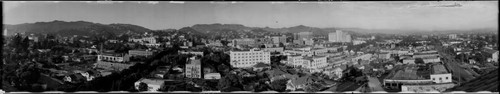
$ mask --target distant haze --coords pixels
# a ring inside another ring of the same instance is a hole
[[[244,2],[235,3],[227,2],[223,3],[197,2],[171,3],[167,2],[91,2],[64,2],[42,1],[33,2],[19,1],[4,1],[3,9],[4,20],[3,24],[17,24],[39,22],[44,22],[56,20],[71,21],[87,21],[106,24],[115,23],[123,23],[139,25],[151,29],[165,29],[172,28],[177,29],[190,26],[197,24],[210,24],[214,23],[229,24],[240,24],[252,27],[270,27],[277,28],[301,25],[324,28],[330,27],[349,28],[378,29],[408,30],[429,31],[454,30],[474,29],[489,28],[498,29],[498,1],[468,1],[460,2],[456,1],[450,2],[415,2],[411,1],[407,2],[352,2],[310,3],[298,3]]]

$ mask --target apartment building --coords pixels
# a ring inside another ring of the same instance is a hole
[[[251,67],[256,64],[261,62],[263,63],[270,64],[270,52],[265,51],[258,49],[251,49],[248,51],[230,51],[229,56],[230,54],[230,61],[232,66],[235,67]]]

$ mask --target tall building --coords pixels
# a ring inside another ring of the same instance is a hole
[[[302,32],[298,33],[295,33],[295,38],[294,36],[295,40],[312,39],[313,38],[312,33],[313,32]]]
[[[286,35],[281,35],[283,36],[275,36],[271,37],[274,44],[275,42],[275,44],[282,43],[286,43]]]
[[[447,36],[451,39],[456,39],[457,38],[457,34],[451,34]]]
[[[256,43],[255,39],[246,38],[244,39],[234,39],[232,43],[235,45],[252,45],[256,44]]]
[[[201,61],[198,57],[197,59],[195,55],[194,57],[190,58],[189,59],[187,64],[186,62],[185,68],[186,72],[185,74],[187,78],[201,78]]]
[[[270,64],[270,52],[264,51],[262,50],[252,49],[248,51],[230,51],[230,61],[232,66],[235,67],[252,67],[252,66],[261,62],[263,63]]]
[[[352,40],[351,35],[347,33],[345,33],[340,30],[336,30],[336,32],[334,33],[329,33],[328,36],[329,36],[328,38],[330,39],[327,39],[331,42],[351,42]]]

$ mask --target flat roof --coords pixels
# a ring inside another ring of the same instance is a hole
[[[438,64],[437,65],[433,65],[433,74],[444,74],[448,73],[448,72],[444,66],[445,65]]]
[[[418,66],[414,65],[407,65],[409,66],[405,66],[405,68],[398,71],[392,75],[390,75],[387,77],[388,79],[399,80],[427,80],[422,76],[427,76],[425,75],[419,75],[417,74],[418,70]]]

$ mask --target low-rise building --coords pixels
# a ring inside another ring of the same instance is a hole
[[[123,63],[111,62],[101,61],[97,61],[97,63],[94,63],[94,67],[97,68],[101,68],[107,70],[115,70],[119,71],[129,68],[129,67],[134,65],[135,64],[127,63]]]
[[[130,56],[129,54],[125,54],[111,53],[103,53],[98,55],[97,56],[97,61],[101,61],[116,62],[126,62],[130,61]]]
[[[433,65],[432,70],[433,68],[432,75],[431,73],[430,77],[435,83],[447,83],[452,82],[452,74],[448,72],[444,66],[445,65],[437,64],[435,65]]]
[[[294,56],[289,56],[286,64],[291,65],[295,67],[300,67],[308,69],[311,72],[319,72],[323,70],[326,66],[328,66],[327,60],[326,56],[300,56],[296,55]]]
[[[193,51],[179,51],[180,54],[190,54],[202,56],[204,55],[204,53],[200,51],[201,52]]]
[[[144,57],[152,56],[153,55],[153,51],[145,50],[129,50],[129,55],[132,56],[146,56]]]
[[[233,45],[252,45],[256,44],[256,43],[255,39],[245,38],[243,39],[235,39],[232,41]]]
[[[128,40],[132,42],[143,43],[156,43],[156,38],[154,37],[145,37],[141,38],[131,38]]]

